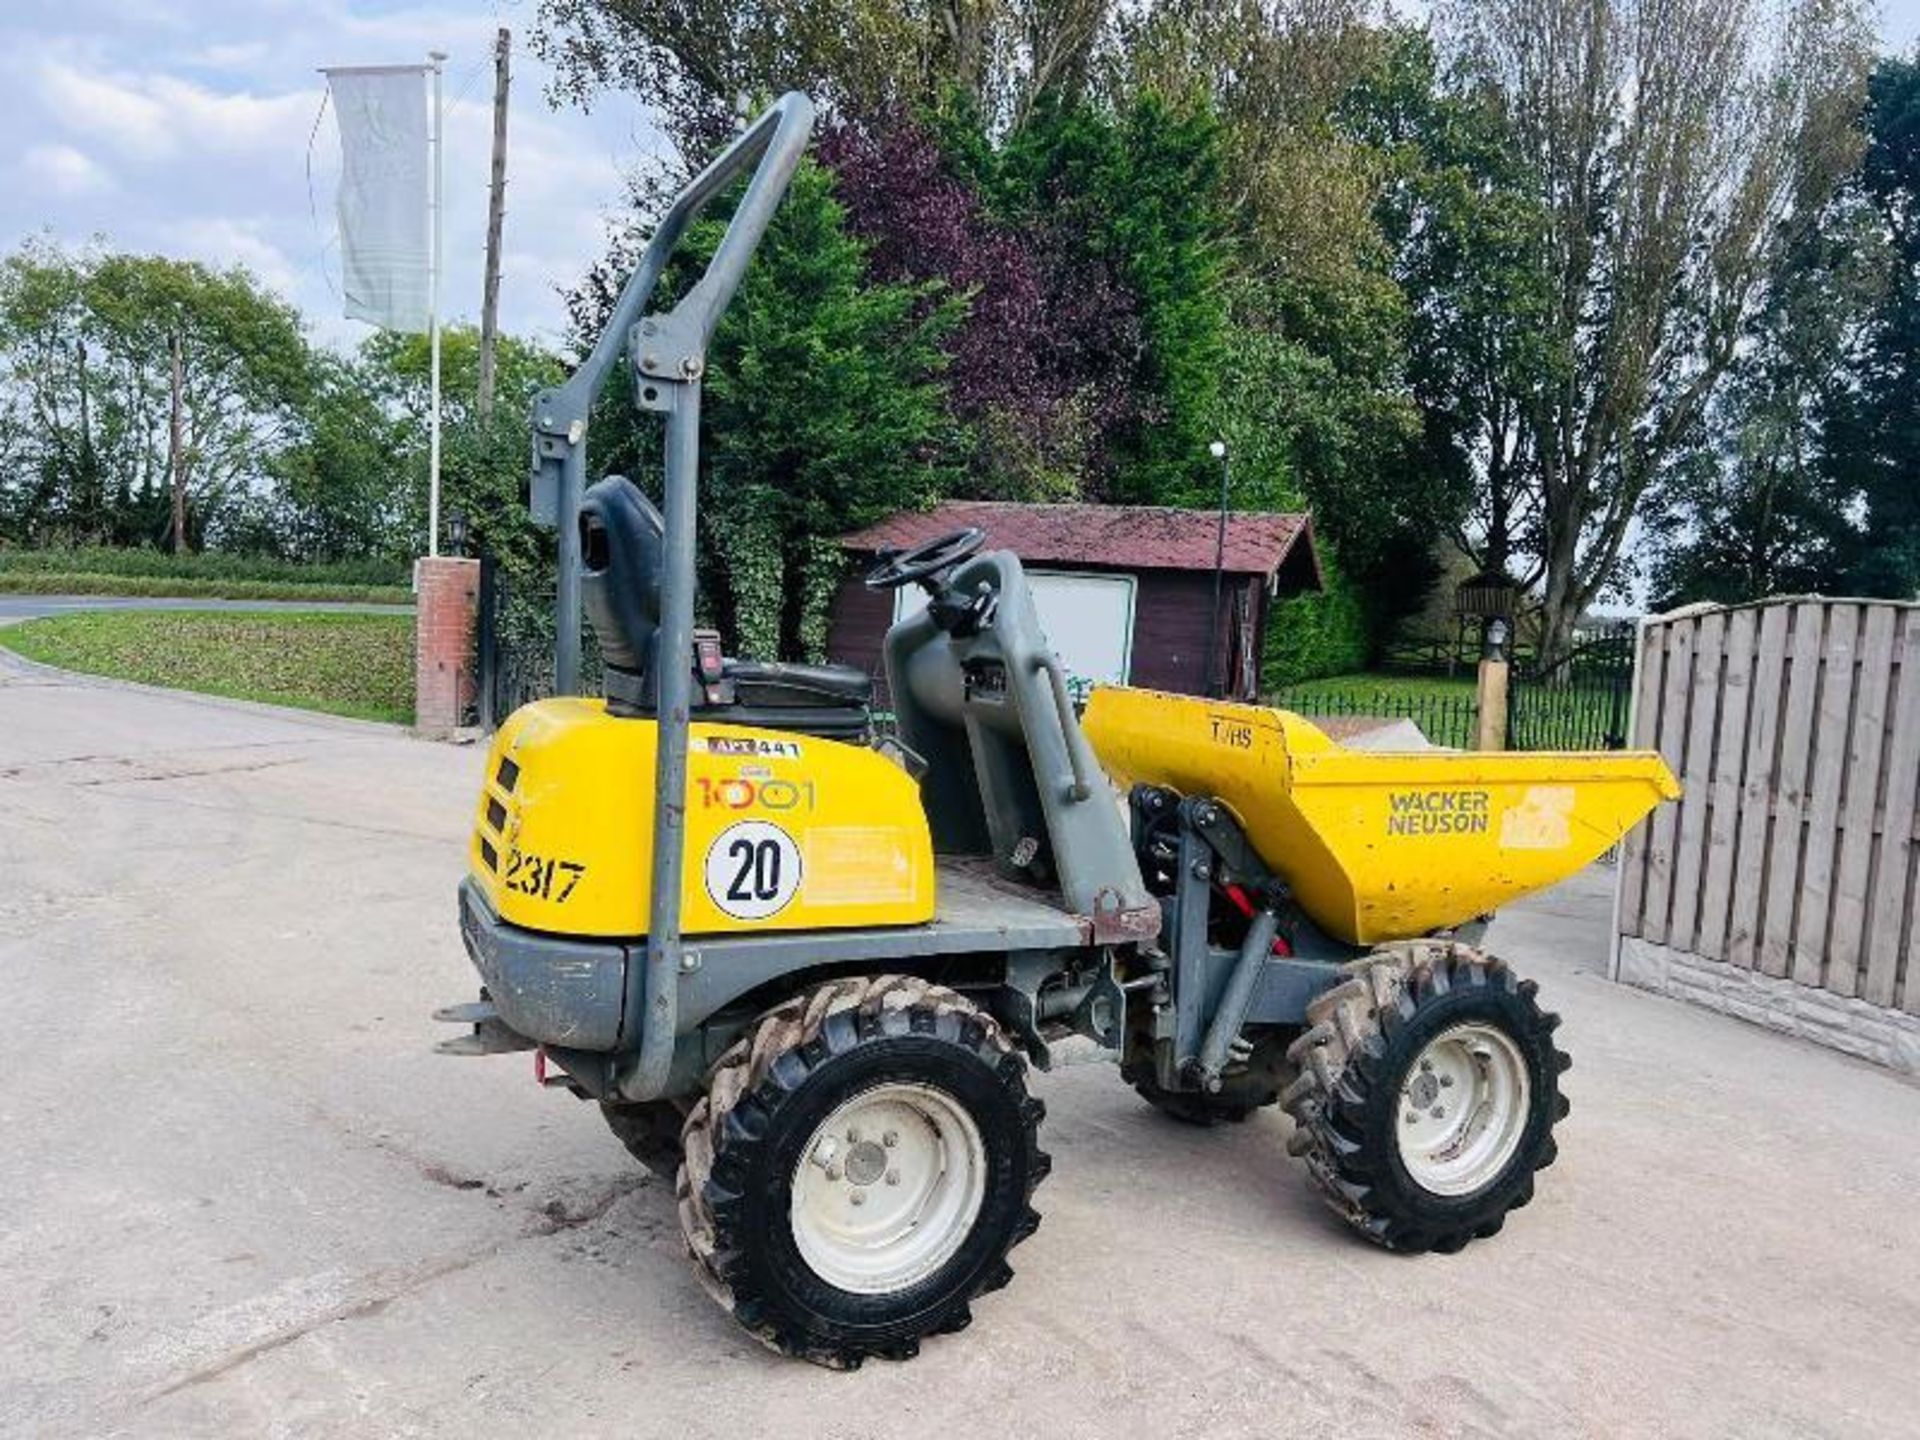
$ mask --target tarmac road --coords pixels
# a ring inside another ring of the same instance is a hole
[[[1503,917],[1493,943],[1541,983],[1575,1059],[1561,1160],[1501,1236],[1452,1257],[1398,1258],[1358,1243],[1321,1207],[1283,1152],[1284,1116],[1204,1133],[1162,1120],[1099,1066],[1038,1078],[1056,1170],[1038,1196],[1045,1223],[1015,1255],[1016,1282],[980,1303],[969,1331],[929,1342],[920,1360],[836,1375],[764,1353],[711,1304],[682,1260],[670,1190],[631,1165],[589,1107],[533,1087],[527,1057],[436,1058],[429,1010],[474,990],[455,932],[453,894],[481,755],[369,725],[83,681],[0,659],[0,976],[7,1071],[0,1101],[0,1434],[606,1435],[696,1437],[1721,1436],[1910,1437],[1920,1432],[1914,1349],[1920,1318],[1920,1088],[1838,1055],[1603,980],[1607,877],[1584,877]]]

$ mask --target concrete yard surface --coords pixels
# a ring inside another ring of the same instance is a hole
[[[476,989],[456,934],[454,899],[482,756],[375,726],[65,678],[0,659],[0,971],[8,1071],[0,1102],[0,1434],[38,1437],[125,1434],[779,1437],[1560,1436],[1920,1436],[1920,1087],[1829,1052],[1604,980],[1609,876],[1596,871],[1510,912],[1491,939],[1564,1015],[1572,1113],[1536,1200],[1497,1237],[1451,1257],[1402,1258],[1361,1244],[1323,1208],[1283,1150],[1289,1122],[1274,1110],[1218,1132],[1185,1129],[1153,1113],[1101,1065],[1036,1077],[1055,1172],[1036,1197],[1045,1223],[1014,1255],[1015,1283],[978,1303],[970,1330],[930,1341],[917,1361],[833,1374],[766,1353],[710,1302],[682,1258],[670,1187],[631,1164],[589,1105],[535,1088],[528,1057],[442,1059],[428,1012]]]

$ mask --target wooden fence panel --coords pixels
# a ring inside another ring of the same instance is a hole
[[[1881,822],[1881,845],[1869,907],[1863,998],[1876,1005],[1892,1006],[1899,1002],[1898,987],[1905,980],[1904,1008],[1910,1013],[1920,1013],[1920,984],[1916,983],[1913,950],[1920,945],[1920,928],[1912,920],[1912,907],[1920,902],[1920,875],[1916,874],[1916,858],[1920,858],[1920,731],[1920,609],[1903,612],[1893,683],[1892,721]],[[1903,879],[1909,902],[1902,904]]]
[[[1771,902],[1766,861],[1772,828],[1772,799],[1776,785],[1780,724],[1785,701],[1784,683],[1791,611],[1788,606],[1771,606],[1760,612],[1747,748],[1743,766],[1737,858],[1739,875],[1729,921],[1727,960],[1750,969],[1757,965],[1761,919]]]
[[[1684,769],[1677,771],[1685,791],[1694,801],[1680,808],[1667,943],[1690,951],[1697,949],[1695,937],[1713,786],[1714,744],[1724,690],[1722,664],[1728,625],[1724,611],[1703,616],[1698,627],[1689,697]]]
[[[1660,809],[1623,847],[1618,887],[1615,973],[1624,980],[1676,993],[1920,1074],[1920,829],[1920,604],[1812,599],[1686,612],[1646,622],[1635,686],[1634,745],[1659,749],[1684,784],[1684,799]]]
[[[1832,914],[1834,856],[1847,752],[1854,681],[1859,607],[1843,604],[1831,606],[1824,649],[1820,695],[1813,734],[1798,922],[1796,926],[1791,976],[1798,984],[1821,985]]]
[[[1748,608],[1727,615],[1718,722],[1709,772],[1711,789],[1706,829],[1706,845],[1693,949],[1714,959],[1726,959],[1730,925],[1738,833],[1739,803],[1742,783],[1758,627],[1758,613]]]
[[[1776,902],[1769,905],[1761,934],[1759,969],[1770,976],[1784,976],[1788,973],[1795,915],[1798,908],[1804,793],[1810,758],[1809,738],[1818,694],[1825,627],[1824,607],[1810,605],[1795,608],[1776,791],[1773,798],[1774,834],[1767,858],[1769,892]]]
[[[1639,637],[1631,729],[1637,734],[1650,725],[1657,729],[1657,718],[1665,672],[1666,647],[1669,626],[1642,626]],[[1622,925],[1630,925],[1635,934],[1639,929],[1646,889],[1649,825],[1635,826],[1621,846],[1619,864],[1619,895],[1617,909]]]
[[[1696,633],[1692,623],[1676,626],[1668,638],[1665,673],[1660,702],[1652,714],[1648,743],[1660,750],[1670,769],[1677,775],[1684,772],[1686,729]],[[1651,940],[1663,942],[1667,939],[1680,806],[1660,806],[1656,811],[1650,827],[1647,873],[1642,909],[1642,934]]]
[[[1879,820],[1879,800],[1886,736],[1888,690],[1893,674],[1893,644],[1897,611],[1884,605],[1864,608],[1854,689],[1853,722],[1849,739],[1830,932],[1825,961],[1828,988],[1838,994],[1855,995],[1861,987],[1866,909]]]

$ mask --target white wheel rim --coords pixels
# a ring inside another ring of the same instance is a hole
[[[904,1289],[934,1273],[957,1252],[978,1218],[984,1199],[987,1169],[985,1150],[977,1125],[957,1100],[943,1091],[922,1084],[888,1083],[863,1092],[838,1107],[812,1134],[796,1165],[791,1184],[790,1225],[801,1258],[824,1282],[858,1294],[884,1294]]]
[[[1486,1023],[1468,1022],[1441,1032],[1419,1053],[1405,1075],[1399,1096],[1396,1139],[1401,1160],[1411,1180],[1429,1192],[1446,1198],[1470,1194],[1494,1180],[1517,1152],[1526,1127],[1530,1097],[1530,1075],[1519,1049],[1505,1032]]]

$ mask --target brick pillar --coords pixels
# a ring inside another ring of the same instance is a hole
[[[425,734],[447,734],[461,725],[466,708],[476,694],[474,640],[479,582],[479,561],[469,558],[439,557],[418,559],[415,572],[417,594],[415,727]]]

